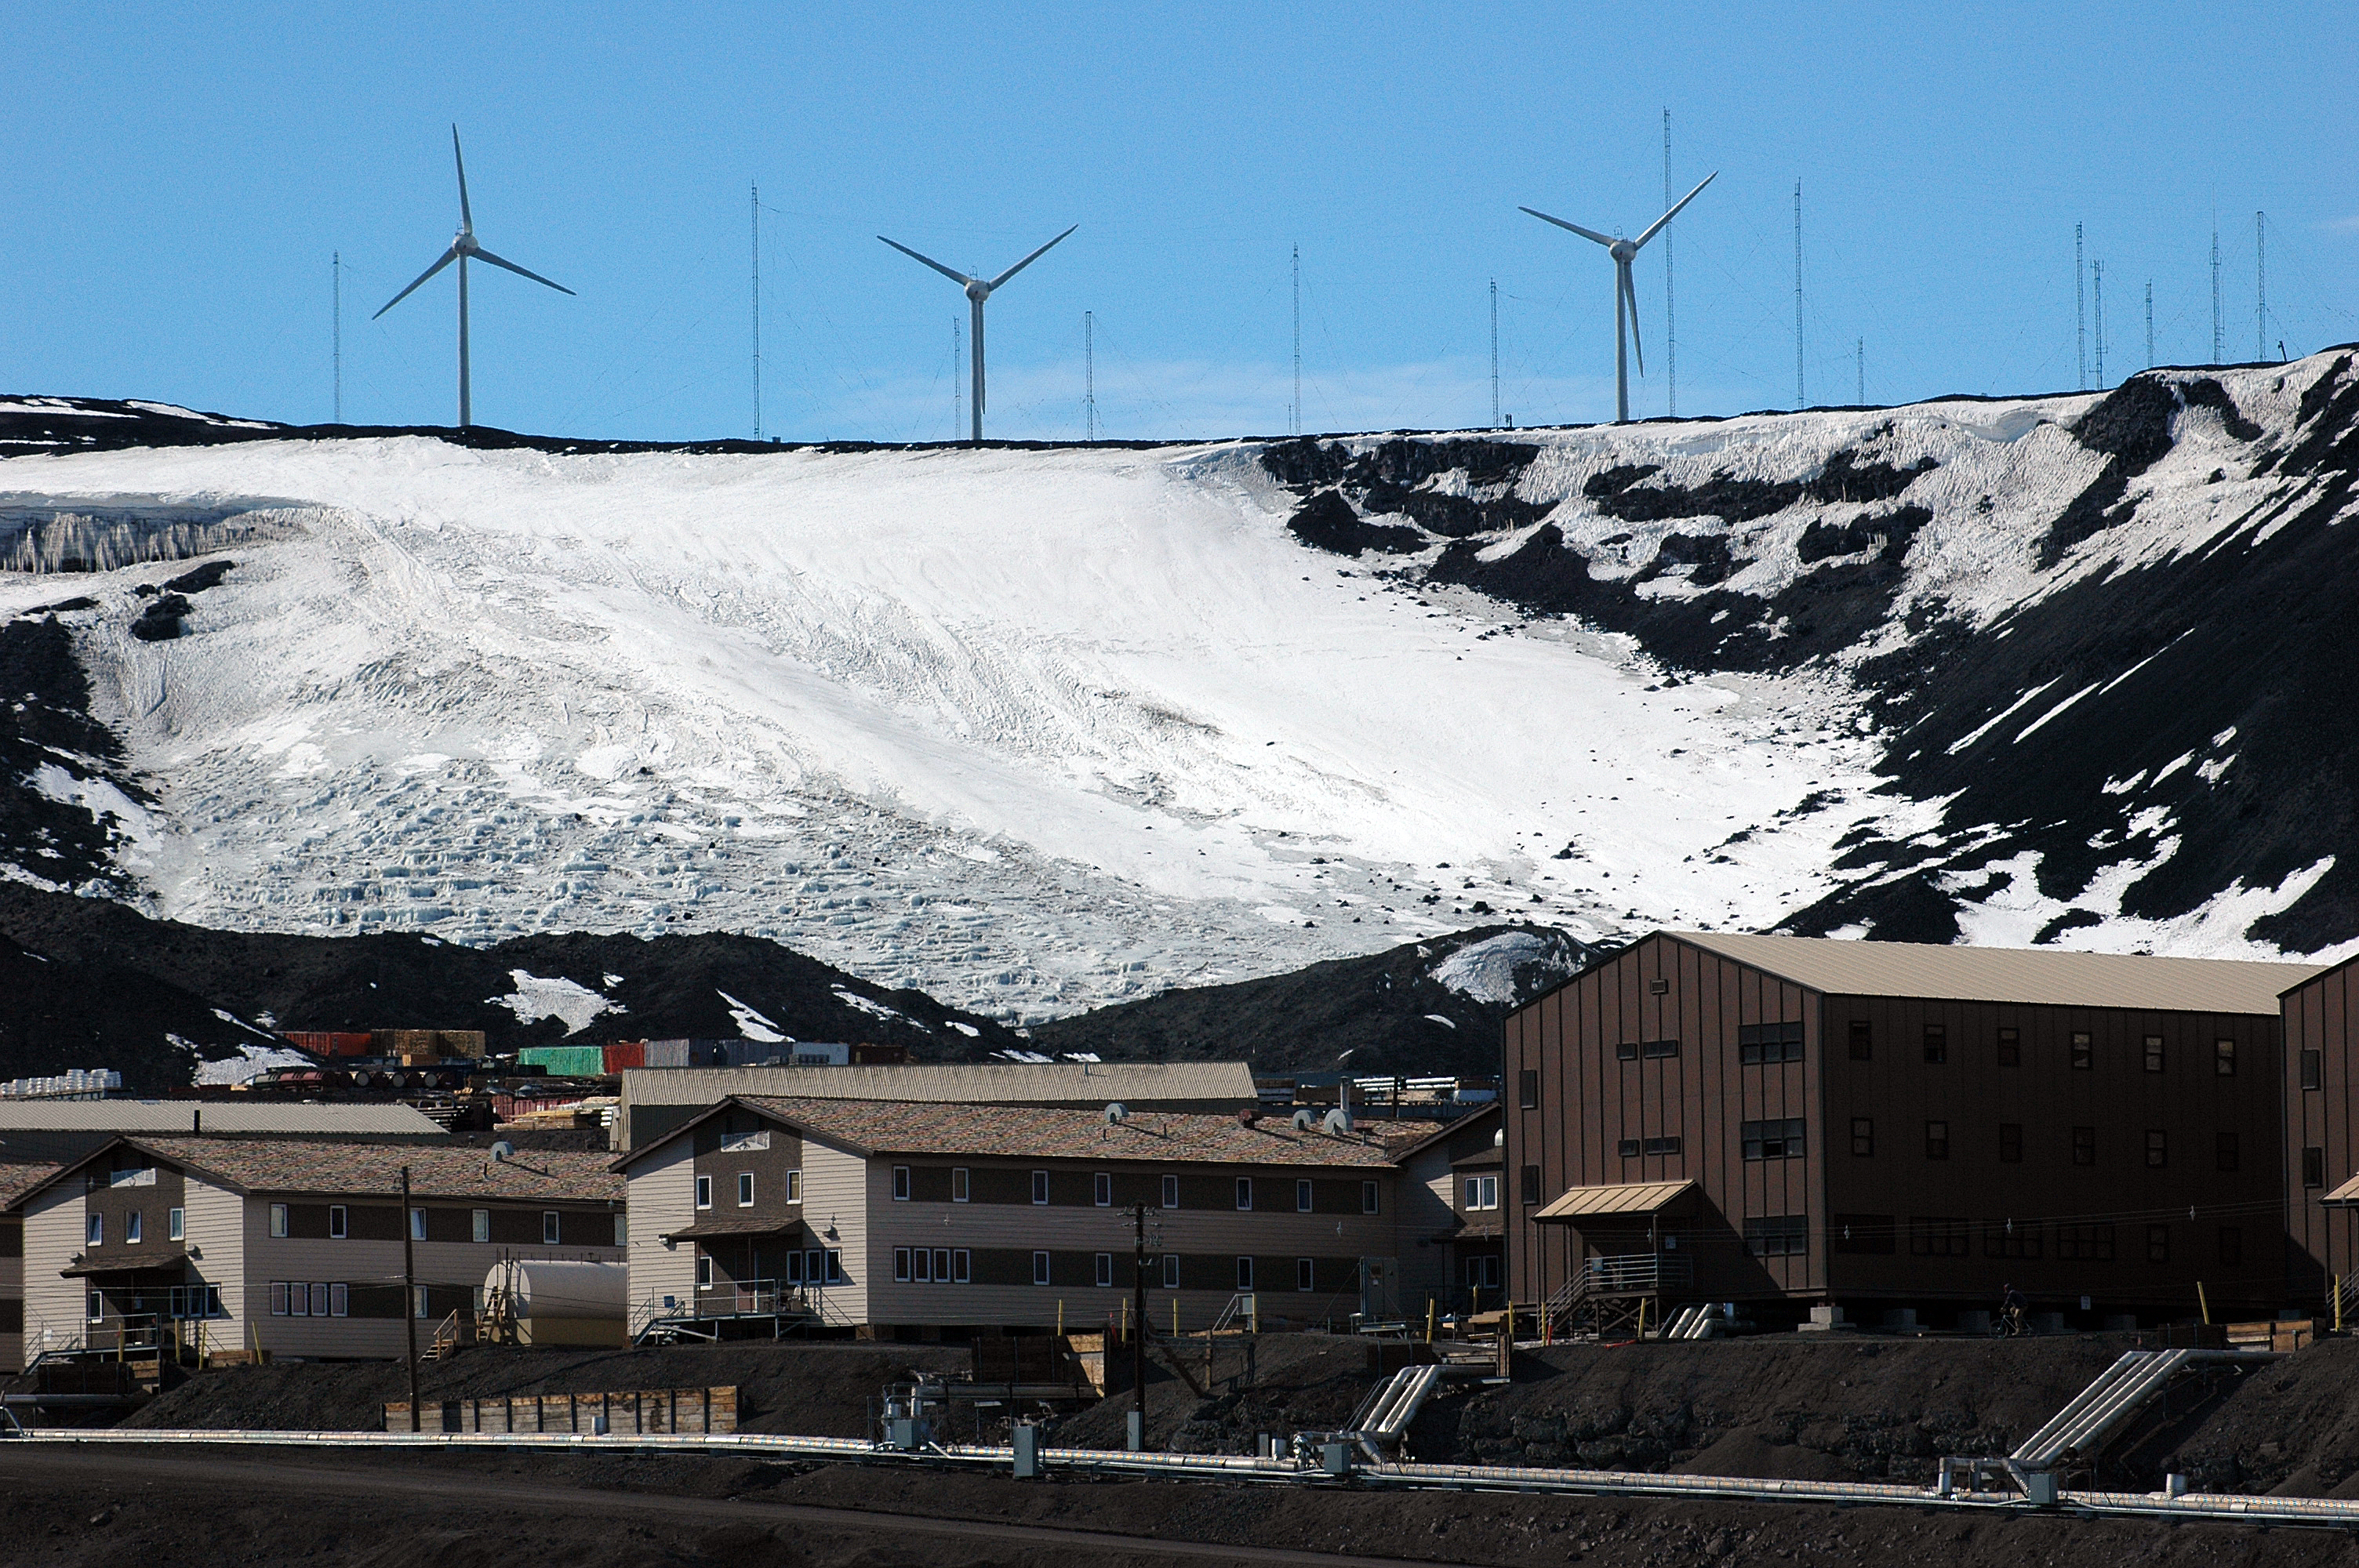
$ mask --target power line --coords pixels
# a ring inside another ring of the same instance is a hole
[[[1673,238],[1668,228],[1662,235],[1665,267],[1665,329],[1669,400],[1668,414],[1675,417],[1677,414],[1676,337],[1673,302]],[[1667,107],[1664,111],[1664,208],[1669,211],[1674,200],[1671,165],[1670,114]],[[1497,422],[1495,410],[1495,427]]]
[[[1093,443],[1097,439],[1096,408],[1094,392],[1094,333],[1093,312],[1084,311],[1085,338],[1085,414],[1086,439]]]
[[[2211,363],[2216,366],[2223,362],[2224,357],[2223,320],[2222,308],[2221,264],[2218,229],[2216,216],[2212,235],[2211,264],[2212,337]]]
[[[2075,222],[2075,262],[2077,390],[2088,390],[2087,327],[2085,270],[2083,260],[2083,238],[2082,224]]]
[[[1795,406],[1799,411],[1807,405],[1804,362],[1803,293],[1802,285],[1802,230],[1801,181],[1797,179],[1794,193],[1794,274],[1796,372],[1796,395]]]
[[[751,186],[751,259],[753,435],[757,439],[762,436],[760,287],[760,206],[757,183]]]

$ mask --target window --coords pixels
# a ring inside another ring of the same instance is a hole
[[[1180,1207],[1180,1184],[1177,1175],[1166,1174],[1161,1179],[1161,1207],[1174,1211]]]
[[[1642,1151],[1642,1141],[1637,1139],[1623,1139],[1618,1141],[1617,1152],[1621,1158],[1632,1158],[1638,1157]]]
[[[472,1210],[471,1222],[471,1237],[475,1243],[488,1243],[490,1239],[490,1210],[482,1208]],[[709,1204],[700,1203],[699,1207],[707,1207]]]
[[[1947,1037],[1945,1024],[1927,1024],[1924,1030],[1923,1044],[1924,1060],[1929,1065],[1945,1065],[1947,1058]]]
[[[288,1209],[286,1204],[271,1204],[269,1207],[268,1234],[273,1238],[286,1238],[288,1234]],[[94,1234],[92,1238],[94,1242],[101,1238]]]
[[[817,1249],[810,1249],[804,1251],[803,1282],[814,1287],[822,1283],[824,1271],[823,1267],[824,1260],[822,1252]]]
[[[185,1239],[185,1210],[175,1206],[168,1211],[168,1240],[179,1241]]]
[[[1741,1065],[1765,1065],[1802,1060],[1804,1025],[1798,1021],[1791,1022],[1741,1025],[1738,1032]]]
[[[1676,1155],[1681,1152],[1682,1140],[1677,1136],[1659,1136],[1645,1139],[1641,1146],[1644,1153],[1650,1156]]]
[[[801,1172],[798,1169],[790,1169],[786,1173],[787,1189],[785,1201],[791,1206],[802,1203],[801,1182]],[[964,1201],[962,1186],[958,1201]]]
[[[1031,1172],[1031,1202],[1036,1206],[1047,1206],[1049,1201],[1049,1173],[1042,1169]]]
[[[1494,1209],[1498,1206],[1498,1176],[1469,1176],[1464,1179],[1464,1208],[1470,1211]]]
[[[105,1316],[103,1293],[94,1291],[88,1293],[86,1310],[88,1321],[94,1323],[102,1322]],[[283,1287],[279,1287],[283,1300]]]
[[[1374,1215],[1380,1212],[1380,1190],[1378,1182],[1372,1180],[1364,1180],[1362,1184],[1362,1212],[1365,1215]]]
[[[1296,1262],[1296,1289],[1299,1292],[1312,1292],[1315,1288],[1315,1268],[1314,1260],[1308,1258],[1297,1258]]]
[[[2322,1088],[2322,1052],[2316,1050],[2302,1050],[2299,1055],[2300,1087],[2304,1090],[2317,1090]]]
[[[1235,1208],[1240,1211],[1250,1211],[1253,1207],[1253,1183],[1250,1177],[1236,1178],[1234,1201]]]
[[[1808,1256],[1808,1216],[1783,1216],[1745,1219],[1744,1227],[1745,1238],[1748,1252],[1756,1257]]]
[[[753,1207],[756,1200],[756,1174],[751,1172],[742,1172],[737,1176],[737,1206],[741,1207]]]
[[[904,1165],[892,1166],[892,1200],[898,1202],[909,1201],[911,1194],[911,1181],[910,1167]],[[741,1176],[741,1204],[750,1204],[750,1191],[751,1174]]]
[[[2217,1169],[2223,1172],[2238,1171],[2240,1164],[2239,1135],[2232,1130],[2215,1134],[2215,1164]]]
[[[2147,1227],[2147,1257],[2149,1263],[2168,1263],[2169,1260],[2169,1227],[2165,1224],[2153,1224]]]
[[[1313,1210],[1313,1185],[1311,1180],[1297,1180],[1296,1186],[1296,1208],[1298,1212],[1308,1213]]]
[[[1111,1173],[1102,1172],[1093,1173],[1093,1202],[1096,1206],[1111,1206],[1113,1201]]]
[[[541,1239],[544,1245],[560,1245],[561,1240],[561,1221],[560,1211],[542,1211]]]
[[[1678,1057],[1680,1050],[1680,1042],[1676,1039],[1648,1041],[1642,1044],[1641,1054],[1646,1059],[1658,1059]]]
[[[963,1284],[971,1281],[971,1255],[968,1249],[957,1249],[951,1251],[951,1281]]]
[[[1639,1049],[1636,1042],[1623,1042],[1617,1044],[1615,1049],[1616,1060],[1638,1060]]]
[[[1918,1257],[1962,1258],[1972,1255],[1969,1222],[1962,1218],[1922,1216],[1909,1217],[1910,1255]]]
[[[709,1175],[698,1175],[695,1180],[695,1207],[700,1210],[709,1210],[712,1206],[712,1178]]]
[[[1109,1252],[1101,1252],[1094,1255],[1094,1273],[1095,1284],[1101,1288],[1108,1288],[1114,1284],[1114,1268],[1113,1254]]]
[[[2092,1070],[2093,1065],[2093,1049],[2092,1034],[2086,1032],[2076,1032],[2070,1034],[2070,1067],[2075,1070]]]
[[[1165,1289],[1178,1289],[1180,1285],[1180,1257],[1176,1254],[1166,1254],[1162,1260],[1162,1282]]]
[[[270,1314],[276,1316],[289,1315],[289,1291],[287,1281],[271,1281],[270,1286]],[[94,1294],[92,1301],[96,1302],[98,1298]],[[93,1308],[93,1319],[97,1314]]]
[[[2168,1165],[2167,1130],[2150,1129],[2146,1132],[2146,1163],[2150,1168],[2162,1168]]]
[[[143,1238],[142,1211],[134,1209],[126,1212],[125,1220],[125,1241],[126,1245],[137,1245]]]
[[[785,1281],[792,1285],[801,1285],[804,1281],[804,1253],[797,1249],[791,1249],[784,1254]]]
[[[1235,1259],[1236,1271],[1236,1289],[1241,1292],[1254,1291],[1254,1260],[1248,1256],[1242,1256]]]
[[[824,1253],[826,1274],[826,1283],[832,1285],[847,1282],[842,1265],[841,1249],[827,1249]]]
[[[1863,1255],[1892,1255],[1896,1249],[1897,1227],[1894,1216],[1873,1214],[1835,1214],[1831,1219],[1829,1244],[1831,1252]]]
[[[2236,1042],[2232,1039],[2220,1039],[2215,1041],[2215,1075],[2221,1076],[2234,1076],[2236,1070]]]
[[[349,1288],[346,1283],[338,1282],[328,1285],[328,1313],[330,1316],[342,1317],[349,1315]]]
[[[2038,1260],[2042,1257],[2042,1233],[2037,1226],[2017,1223],[2011,1220],[1984,1223],[1983,1254],[1987,1258],[2024,1260]]]
[[[614,1245],[618,1248],[626,1247],[628,1242],[627,1230],[627,1215],[624,1212],[616,1212],[614,1216]]]
[[[309,1285],[310,1309],[309,1316],[324,1317],[329,1315],[330,1295],[330,1286],[325,1282],[315,1282]]]
[[[342,1239],[348,1237],[347,1207],[343,1206],[330,1206],[328,1217],[328,1234],[331,1238]]]
[[[1519,1184],[1522,1202],[1527,1206],[1537,1206],[1541,1202],[1542,1182],[1540,1167],[1536,1164],[1526,1164],[1519,1168]]]
[[[1050,1283],[1050,1254],[1046,1250],[1032,1252],[1032,1283],[1037,1286],[1044,1286]]]
[[[2000,1123],[1998,1127],[1998,1157],[2001,1162],[2018,1163],[2022,1162],[2023,1130],[2022,1124]]]
[[[1537,1109],[1539,1104],[1539,1072],[1535,1069],[1523,1069],[1518,1073],[1518,1098],[1520,1109]]]
[[[2242,1238],[2240,1227],[2223,1227],[2218,1229],[2216,1241],[2219,1263],[2224,1266],[2239,1266],[2242,1261]]]
[[[1927,1159],[1944,1161],[1949,1158],[1949,1123],[1944,1120],[1928,1120],[1925,1124],[1925,1151]]]
[[[1804,1154],[1805,1119],[1796,1118],[1744,1122],[1741,1127],[1742,1152],[1745,1160],[1799,1158]]]
[[[289,1282],[287,1287],[288,1314],[294,1316],[310,1316],[310,1288],[305,1282]]]
[[[1484,1289],[1498,1289],[1501,1283],[1501,1259],[1497,1254],[1487,1254],[1470,1255],[1464,1259],[1465,1283],[1471,1287]]]
[[[90,1212],[86,1219],[86,1244],[91,1245],[103,1245],[104,1240],[104,1217],[103,1213]],[[282,1214],[284,1206],[274,1206],[274,1209]],[[284,1235],[284,1229],[274,1229],[274,1235]]]
[[[2057,1259],[2069,1261],[2112,1261],[2115,1255],[2114,1226],[2108,1224],[2085,1224],[2082,1225],[2058,1225],[2057,1229]]]
[[[968,1168],[953,1168],[951,1174],[951,1202],[956,1203],[966,1203],[970,1201],[970,1173]],[[789,1202],[799,1198],[799,1172],[789,1173]]]
[[[1849,1059],[1856,1061],[1873,1060],[1872,1023],[1865,1020],[1854,1020],[1849,1024]]]
[[[2305,1188],[2320,1188],[2325,1185],[2322,1147],[2308,1146],[2303,1149],[2301,1158],[2302,1184]]]
[[[1875,1154],[1875,1135],[1873,1119],[1868,1118],[1854,1118],[1851,1121],[1851,1140],[1852,1152],[1855,1157],[1867,1158]]]
[[[2015,1027],[2000,1027],[1996,1033],[1996,1062],[2000,1067],[2019,1067],[2021,1064],[2020,1030]]]
[[[2093,1166],[2096,1164],[2096,1134],[2093,1126],[2076,1126],[2071,1129],[2072,1162],[2077,1166]]]
[[[911,1262],[912,1270],[911,1279],[913,1282],[933,1282],[930,1249],[919,1248],[912,1249]]]
[[[422,1207],[412,1207],[409,1211],[409,1221],[410,1236],[413,1240],[423,1240],[427,1238],[426,1210]]]
[[[2145,1072],[2159,1074],[2165,1070],[2165,1043],[2163,1035],[2150,1035],[2143,1036],[2143,1063]]]
[[[713,1281],[712,1258],[700,1253],[695,1260],[695,1282],[698,1289],[702,1290],[712,1288]]]

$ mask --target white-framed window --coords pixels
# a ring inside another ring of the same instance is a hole
[[[277,1316],[288,1315],[288,1287],[287,1281],[271,1281],[269,1288],[270,1297],[269,1312],[271,1315]]]
[[[800,1204],[803,1200],[801,1177],[802,1173],[799,1168],[790,1170],[786,1173],[787,1190],[786,1202],[791,1205]]]
[[[105,1228],[103,1213],[91,1211],[86,1217],[86,1245],[103,1245]],[[284,1229],[275,1229],[273,1235],[284,1235]],[[273,1206],[283,1213],[283,1206]]]
[[[1374,1180],[1363,1180],[1362,1184],[1362,1206],[1364,1214],[1374,1215],[1380,1212],[1381,1196],[1379,1182]]]
[[[820,1249],[810,1249],[805,1251],[805,1263],[803,1278],[806,1284],[816,1286],[822,1282],[824,1275],[824,1255]]]
[[[1470,1211],[1496,1209],[1499,1206],[1498,1177],[1495,1175],[1465,1177],[1463,1182],[1464,1207]]]
[[[951,1252],[951,1282],[962,1284],[969,1283],[971,1279],[971,1255],[969,1249],[956,1249]]]
[[[472,1210],[471,1222],[471,1237],[475,1243],[489,1243],[491,1212],[484,1207]]]
[[[1114,1281],[1114,1271],[1113,1254],[1108,1252],[1101,1252],[1094,1255],[1094,1283],[1101,1288],[1112,1287]]]
[[[1169,1211],[1180,1208],[1180,1182],[1177,1174],[1166,1174],[1161,1179],[1161,1206]]]
[[[88,1293],[86,1306],[86,1314],[88,1321],[93,1323],[102,1322],[105,1316],[104,1299],[102,1292],[93,1291]]]
[[[272,1238],[286,1238],[288,1234],[288,1206],[282,1203],[275,1203],[269,1206],[269,1217],[268,1232]]]
[[[1315,1260],[1310,1258],[1299,1258],[1296,1261],[1297,1288],[1299,1292],[1312,1292],[1315,1288]]]
[[[1236,1289],[1240,1291],[1251,1291],[1255,1289],[1254,1277],[1254,1260],[1249,1256],[1236,1257]]]
[[[754,1172],[739,1173],[737,1184],[737,1206],[741,1207],[753,1207],[756,1200],[756,1180]]]
[[[933,1282],[932,1252],[930,1249],[920,1248],[911,1249],[912,1282],[927,1283]]]
[[[348,1238],[348,1211],[346,1206],[330,1206],[329,1214],[328,1234],[331,1238]]]
[[[1049,1173],[1044,1170],[1036,1170],[1031,1173],[1031,1202],[1036,1206],[1047,1206],[1049,1201]]]
[[[1180,1288],[1180,1257],[1177,1254],[1165,1254],[1162,1260],[1162,1276],[1164,1288],[1175,1290]]]
[[[614,1245],[618,1248],[626,1247],[628,1243],[628,1224],[626,1213],[618,1212],[614,1215]]]
[[[179,1207],[168,1209],[168,1240],[180,1241],[185,1239],[185,1209]]]
[[[712,1289],[713,1281],[712,1260],[710,1256],[700,1253],[695,1260],[695,1282],[698,1289],[702,1290]]]
[[[289,1316],[310,1316],[310,1287],[306,1282],[291,1281],[287,1285],[287,1296]]]
[[[411,1239],[416,1240],[426,1240],[428,1236],[426,1209],[422,1207],[412,1207],[409,1211],[409,1226]]]
[[[1235,1208],[1240,1211],[1249,1211],[1254,1207],[1253,1194],[1253,1180],[1249,1177],[1238,1177],[1235,1181]]]
[[[342,1282],[336,1282],[328,1285],[328,1314],[336,1317],[349,1316],[349,1286]]]
[[[328,1282],[315,1282],[309,1285],[310,1307],[310,1316],[323,1317],[330,1315],[331,1297],[331,1288]]]
[[[828,1249],[825,1252],[826,1284],[833,1285],[846,1282],[846,1277],[842,1267],[842,1253],[839,1249]]]
[[[1306,1213],[1312,1212],[1314,1205],[1313,1182],[1309,1179],[1299,1179],[1296,1183],[1296,1207],[1298,1212]]]
[[[912,1249],[908,1248],[895,1248],[893,1257],[894,1279],[896,1282],[912,1282],[914,1279]]]
[[[143,1240],[142,1210],[133,1209],[126,1212],[125,1241],[126,1245],[136,1245]]]
[[[1111,1173],[1103,1172],[1093,1173],[1093,1202],[1096,1206],[1111,1206],[1113,1200]]]
[[[543,1211],[542,1216],[542,1244],[547,1245],[560,1245],[561,1240],[561,1217],[560,1211]]]
[[[1035,1286],[1044,1286],[1050,1283],[1050,1254],[1044,1250],[1035,1250],[1032,1255],[1032,1281]]]
[[[934,1282],[950,1283],[952,1264],[951,1249],[932,1249],[931,1276]]]
[[[412,1313],[416,1318],[426,1319],[431,1316],[429,1289],[426,1285],[415,1285],[413,1289]]]
[[[804,1281],[804,1253],[799,1249],[788,1251],[784,1256],[785,1282],[791,1285],[801,1285]]]
[[[970,1201],[970,1173],[967,1167],[953,1168],[951,1174],[951,1201],[955,1203],[966,1203]]]
[[[695,1207],[700,1210],[709,1210],[712,1206],[712,1178],[706,1174],[700,1174],[695,1179]]]
[[[892,1168],[892,1200],[898,1202],[910,1201],[912,1188],[910,1166],[897,1165]]]

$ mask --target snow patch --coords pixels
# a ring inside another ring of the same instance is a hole
[[[195,1065],[191,1083],[196,1086],[232,1086],[248,1082],[266,1070],[281,1067],[302,1067],[314,1065],[310,1058],[290,1049],[241,1044],[237,1054],[209,1061],[200,1060]],[[174,1044],[193,1052],[200,1048],[172,1034],[167,1037]]]
[[[788,1042],[789,1038],[774,1022],[749,1005],[716,987],[716,992],[729,1008],[741,1037],[764,1044],[779,1044]]]
[[[548,1017],[557,1017],[566,1023],[568,1035],[580,1033],[603,1012],[628,1011],[621,1004],[569,979],[536,977],[521,968],[509,971],[516,989],[510,996],[485,999],[487,1002],[507,1007],[523,1024],[530,1024]]]
[[[1555,940],[1530,933],[1508,933],[1462,947],[1432,970],[1432,978],[1445,988],[1479,1002],[1511,1007],[1520,1000],[1517,971],[1544,964],[1565,973],[1563,947]]]

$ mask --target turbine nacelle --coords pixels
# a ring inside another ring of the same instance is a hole
[[[1076,224],[1042,245],[997,276],[987,280],[969,276],[879,234],[881,242],[959,285],[970,302],[972,326],[971,358],[971,440],[980,444],[985,399],[984,341],[984,307],[990,295],[1078,228]]]
[[[1637,244],[1626,239],[1617,239],[1608,248],[1609,254],[1617,264],[1626,265],[1635,259],[1639,248]]]

